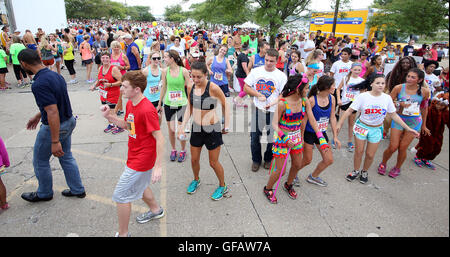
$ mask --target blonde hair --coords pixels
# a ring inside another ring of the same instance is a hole
[[[41,36],[39,46],[41,48],[46,48],[49,44],[45,36]]]
[[[122,49],[122,47],[120,43],[121,42],[116,41],[112,41],[110,46],[112,50],[112,48],[117,48]]]
[[[313,50],[308,56],[305,61],[305,65],[307,66],[314,63],[318,63],[318,61],[316,60],[319,56],[323,55],[323,51],[320,49],[315,49],[317,50]]]

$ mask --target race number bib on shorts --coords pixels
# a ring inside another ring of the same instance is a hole
[[[323,132],[327,131],[329,120],[329,118],[323,117],[322,116],[318,122],[317,120],[318,129],[322,132]]]
[[[293,143],[297,145],[298,144],[302,142],[301,133],[300,129],[299,131],[291,132],[289,132],[287,136],[289,140]]]
[[[106,99],[107,98],[107,94],[108,92],[102,89],[99,89],[99,92],[100,96]]]
[[[180,102],[182,99],[182,91],[170,91],[169,94],[169,98],[170,102]]]
[[[368,129],[364,128],[357,124],[355,124],[353,131],[356,134],[354,135],[359,135],[365,137],[366,137],[368,133]]]
[[[223,79],[223,74],[221,73],[214,73],[214,79],[218,81],[222,81]]]
[[[403,115],[412,116],[419,116],[420,114],[420,107],[418,102],[410,102],[410,106],[406,108],[404,108],[402,113]]]

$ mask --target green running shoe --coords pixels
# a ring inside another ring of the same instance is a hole
[[[200,178],[197,182],[197,180],[193,180],[188,187],[187,192],[189,194],[194,194],[197,190],[199,186],[201,183]]]
[[[223,195],[228,192],[228,189],[226,185],[223,187],[221,187],[219,186],[212,195],[211,197],[212,199],[217,201],[223,198]]]

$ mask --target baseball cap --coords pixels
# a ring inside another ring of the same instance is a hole
[[[122,37],[125,39],[132,39],[132,36],[129,34],[127,34]]]

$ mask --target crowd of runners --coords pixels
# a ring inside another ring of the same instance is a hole
[[[298,198],[294,186],[300,186],[298,172],[311,164],[315,147],[322,157],[305,180],[319,186],[328,186],[320,176],[333,162],[333,149],[344,147],[354,154],[353,167],[345,177],[349,181],[369,182],[368,170],[376,161],[378,174],[395,178],[399,176],[409,148],[415,152],[414,162],[417,166],[435,169],[432,160],[440,153],[445,125],[449,126],[448,111],[449,67],[440,67],[439,62],[445,55],[438,45],[414,49],[414,39],[402,49],[390,43],[380,49],[375,39],[336,37],[332,34],[324,35],[319,31],[307,33],[294,32],[278,34],[272,48],[267,32],[250,29],[204,29],[193,26],[175,26],[171,24],[118,22],[112,23],[100,20],[68,20],[69,27],[53,32],[10,31],[7,26],[2,28],[0,58],[0,89],[4,91],[15,87],[31,87],[40,111],[28,121],[27,129],[35,129],[41,120],[43,126],[39,129],[32,163],[39,183],[38,191],[21,194],[22,198],[31,202],[51,200],[53,195],[49,160],[52,154],[58,157],[70,188],[62,192],[64,196],[86,197],[76,162],[71,153],[71,134],[76,125],[66,87],[81,82],[99,93],[99,106],[106,120],[104,132],[114,134],[128,132],[128,154],[127,163],[113,194],[118,210],[119,230],[115,236],[127,236],[132,202],[142,198],[151,210],[135,219],[140,223],[163,217],[164,211],[155,198],[148,184],[158,182],[167,157],[173,162],[183,163],[188,157],[187,142],[188,138],[193,180],[187,184],[187,194],[194,194],[200,187],[200,156],[204,145],[207,149],[210,165],[218,178],[218,187],[211,195],[212,200],[221,200],[228,191],[223,167],[219,160],[224,134],[231,133],[230,122],[232,113],[251,108],[250,155],[249,171],[257,172],[261,165],[271,173],[266,184],[260,188],[270,203],[277,203],[276,195],[282,176],[287,173],[287,179],[281,186],[293,200]],[[10,165],[6,149],[0,137],[0,176]],[[381,140],[389,140],[389,146],[384,150],[382,161],[373,159]],[[74,64],[79,54],[87,78],[78,78]],[[18,84],[8,84],[4,78],[11,62]],[[6,190],[0,178],[0,207],[7,210]],[[344,122],[348,123],[348,141],[342,146],[339,136]],[[160,128],[165,119],[171,150],[165,151],[165,139]],[[266,150],[262,150],[262,132],[266,132]],[[393,64],[392,70],[384,76],[386,64]],[[417,146],[409,147],[414,138],[420,138]],[[67,83],[61,75],[67,72],[71,78]],[[289,169],[286,164],[290,155],[292,161]],[[396,151],[397,159],[388,162]],[[419,63],[413,56],[423,57]],[[60,134],[63,129],[70,133]]]

